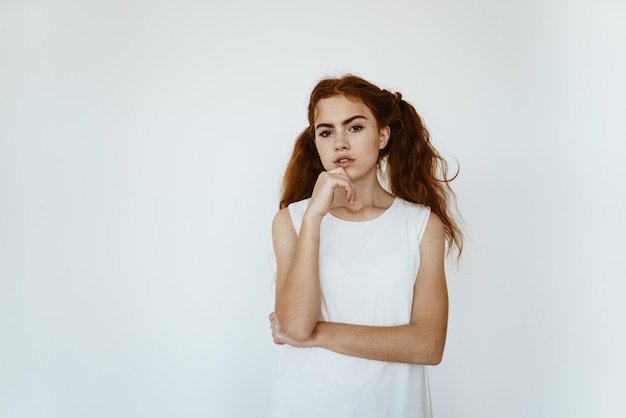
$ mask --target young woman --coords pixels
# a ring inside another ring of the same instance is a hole
[[[297,139],[285,176],[280,209],[273,221],[273,242],[277,265],[275,312],[269,315],[274,343],[284,345],[273,407],[273,417],[432,417],[426,365],[437,365],[442,358],[446,336],[448,303],[444,264],[446,250],[462,249],[462,233],[453,211],[453,194],[446,177],[447,164],[431,144],[428,133],[414,107],[402,99],[402,95],[383,90],[356,76],[349,75],[320,81],[312,92],[308,110],[309,125]]]

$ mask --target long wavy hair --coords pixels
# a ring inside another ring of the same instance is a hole
[[[286,208],[290,203],[311,197],[313,189],[319,175],[324,169],[314,142],[314,121],[317,104],[321,99],[341,95],[350,100],[362,102],[370,109],[375,118],[379,128],[389,126],[391,133],[387,146],[379,152],[379,167],[384,166],[385,170],[380,171],[392,194],[405,200],[429,206],[433,212],[440,217],[444,225],[448,253],[455,247],[459,257],[463,247],[463,233],[460,216],[456,208],[456,197],[449,183],[456,178],[458,172],[450,178],[447,177],[448,166],[446,161],[431,144],[430,136],[421,118],[413,106],[404,100],[401,94],[382,89],[359,77],[352,75],[347,75],[339,78],[329,78],[321,80],[312,91],[308,107],[308,119],[309,125],[298,137],[284,176],[280,208]]]

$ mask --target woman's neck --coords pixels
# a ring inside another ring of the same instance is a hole
[[[345,189],[341,188],[335,189],[333,202],[331,210],[338,209],[339,211],[358,212],[375,208],[378,209],[387,209],[393,201],[393,196],[389,193],[380,185],[377,180],[366,185],[362,184],[354,184],[357,198],[353,204],[350,204],[345,197]]]

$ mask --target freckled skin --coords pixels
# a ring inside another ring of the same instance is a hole
[[[369,108],[362,103],[349,100],[343,96],[334,96],[319,101],[314,122],[316,147],[324,168],[328,171],[341,166],[345,168],[347,174],[353,182],[360,182],[362,179],[372,183],[376,178],[376,173],[379,151],[386,146],[389,135],[389,127],[379,128],[373,115]],[[342,156],[350,157],[353,161],[343,164],[337,164],[336,159]]]

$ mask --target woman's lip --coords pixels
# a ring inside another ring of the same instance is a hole
[[[346,158],[340,158],[335,160],[334,163],[337,167],[342,167],[344,168],[350,166],[354,161],[355,160],[350,158],[344,157]]]

